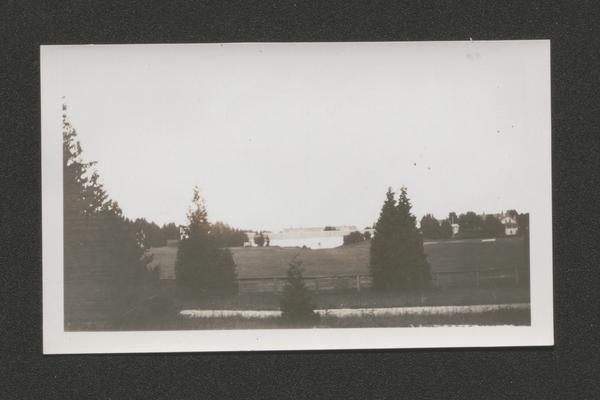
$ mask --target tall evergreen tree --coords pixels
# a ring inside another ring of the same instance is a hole
[[[373,281],[373,289],[383,291],[395,291],[403,289],[416,289],[428,286],[430,282],[430,273],[423,247],[423,239],[416,226],[416,219],[411,213],[411,205],[407,195],[406,188],[402,187],[397,203],[394,194],[390,188],[386,194],[386,199],[382,208],[379,219],[375,225],[375,233],[371,243],[370,260],[370,270]]]
[[[192,205],[188,213],[188,225],[186,229],[186,237],[180,241],[175,267],[176,279],[179,284],[192,290],[198,294],[225,294],[237,292],[237,284],[234,260],[229,249],[220,247],[218,239],[210,233],[211,226],[208,220],[208,215],[204,201],[200,194],[199,190],[196,186],[193,193]]]
[[[93,169],[96,162],[83,162],[82,149],[75,130],[66,116],[66,106],[63,107],[63,183],[64,225],[64,302],[65,330],[84,329],[109,324],[117,319],[134,303],[142,297],[145,284],[153,276],[145,267],[148,260],[143,257],[144,249],[139,246],[135,234],[130,228],[117,203],[111,200],[99,180],[99,174]]]

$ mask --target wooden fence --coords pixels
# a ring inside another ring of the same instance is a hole
[[[506,268],[504,269],[470,270],[458,270],[432,273],[432,286],[438,288],[454,286],[478,287],[486,284],[503,282],[517,285],[528,280],[530,271],[524,269]],[[371,287],[372,281],[370,275],[338,275],[336,276],[305,276],[304,281],[307,288],[314,291],[340,291],[349,290],[360,291]],[[243,293],[264,292],[281,292],[286,284],[286,278],[276,277],[272,278],[238,278],[239,291]]]

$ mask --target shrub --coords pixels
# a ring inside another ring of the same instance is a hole
[[[261,232],[258,233],[258,234],[254,236],[254,241],[257,246],[260,247],[264,246],[265,242],[265,237],[263,233]]]
[[[344,236],[343,239],[343,245],[347,245],[355,243],[359,243],[365,240],[365,236],[360,232],[358,231],[354,231],[349,234]]]

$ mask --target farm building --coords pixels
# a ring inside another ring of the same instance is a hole
[[[454,236],[458,234],[460,230],[460,225],[457,223],[453,223],[451,224],[452,230],[452,236]]]
[[[493,214],[488,215],[498,218],[504,227],[504,234],[507,236],[514,236],[518,234],[518,224],[516,216],[516,212],[514,211],[503,211],[499,213]],[[487,216],[484,212],[481,216],[484,221]]]
[[[306,247],[312,249],[325,249],[338,247],[343,245],[343,237],[358,229],[354,226],[344,225],[345,226],[325,227],[293,228],[288,228],[276,233],[270,233],[264,234],[270,238],[270,246],[289,247]],[[248,232],[248,243],[253,243],[254,232]],[[372,234],[373,229],[366,229],[361,232],[368,231]]]

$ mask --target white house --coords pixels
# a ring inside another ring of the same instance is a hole
[[[452,230],[452,236],[454,236],[458,234],[460,230],[460,225],[457,223],[453,223],[451,224]]]
[[[513,217],[507,214],[500,216],[500,220],[504,226],[505,230],[505,235],[508,236],[512,236],[517,234],[518,232],[518,225],[517,220]]]

